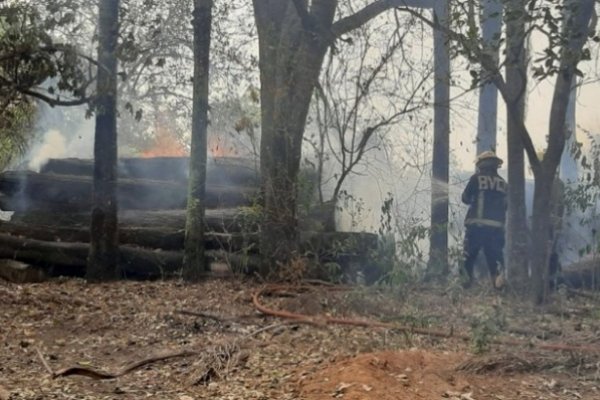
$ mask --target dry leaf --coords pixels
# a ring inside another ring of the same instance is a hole
[[[2,386],[0,384],[0,400],[9,400],[10,396],[10,392]]]

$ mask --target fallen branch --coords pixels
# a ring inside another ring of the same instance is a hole
[[[155,355],[150,356],[141,360],[131,363],[114,372],[100,369],[82,366],[74,366],[65,368],[54,372],[45,360],[39,349],[36,349],[41,360],[45,367],[48,371],[52,378],[71,376],[75,375],[84,376],[97,380],[114,379],[127,374],[141,367],[155,362],[164,360],[208,353],[216,351],[214,349],[223,346],[215,346],[211,349],[206,349],[202,351],[196,350],[182,350]],[[244,335],[241,339],[248,339],[263,332],[290,324],[287,322],[270,325],[263,327]],[[230,343],[230,346],[238,346],[239,338]]]
[[[86,376],[97,380],[112,379],[122,376],[143,366],[151,363],[164,360],[200,354],[200,352],[198,351],[183,350],[159,355],[154,355],[138,361],[129,364],[115,372],[106,371],[101,369],[96,369],[88,367],[79,366],[69,367],[52,373],[53,378],[76,375]]]
[[[275,310],[262,305],[259,300],[260,296],[268,293],[272,294],[283,287],[280,286],[272,287],[266,286],[256,292],[252,295],[252,300],[255,308],[263,314],[285,319],[289,319],[298,323],[321,326],[328,325],[340,325],[371,328],[382,328],[394,330],[407,333],[443,338],[452,338],[464,341],[470,341],[472,336],[465,334],[457,333],[452,330],[446,332],[433,329],[411,327],[377,321],[331,317],[322,315],[318,316],[311,316],[303,314],[298,314],[283,310]],[[498,338],[490,341],[495,344],[511,346],[531,347],[544,350],[578,352],[600,354],[600,347],[596,346],[588,346],[572,345],[561,343],[533,343],[519,340],[504,338]],[[289,290],[289,287],[283,290]]]

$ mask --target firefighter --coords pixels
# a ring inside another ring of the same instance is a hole
[[[495,288],[499,289],[504,285],[503,275],[504,260],[503,251],[505,240],[505,225],[507,202],[506,198],[507,188],[507,182],[496,172],[503,162],[493,151],[485,151],[478,156],[476,162],[477,171],[470,179],[462,195],[462,201],[469,206],[465,222],[466,232],[464,242],[464,272],[466,276],[466,280],[463,286],[467,288],[473,284],[473,272],[475,261],[480,250],[483,249],[492,284]]]

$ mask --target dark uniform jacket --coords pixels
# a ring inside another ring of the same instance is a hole
[[[507,187],[507,182],[494,171],[486,171],[484,172],[478,172],[471,177],[462,195],[462,201],[470,206],[469,207],[465,221],[465,225],[470,226],[486,226],[503,228],[505,223],[507,203],[506,197]]]

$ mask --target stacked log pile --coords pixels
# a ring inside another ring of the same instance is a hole
[[[28,171],[8,171],[0,174],[0,209],[15,212],[10,222],[0,222],[0,258],[14,260],[41,268],[48,275],[84,276],[90,236],[89,229],[91,202],[93,161],[78,159],[51,159],[43,166],[39,173]],[[127,276],[145,278],[169,276],[178,273],[182,265],[187,189],[187,157],[159,157],[155,158],[129,158],[119,160],[118,169],[119,233],[122,269]],[[258,194],[259,180],[256,167],[247,160],[232,158],[211,159],[207,168],[206,215],[206,241],[207,256],[213,260],[220,260],[239,270],[253,269],[258,259],[258,222],[254,205]],[[356,262],[363,259],[376,245],[376,236],[371,234],[325,231],[303,231],[301,235],[302,251],[315,255],[324,261]],[[11,269],[10,275],[14,273],[14,268],[4,267],[15,263],[0,263],[0,269]]]

